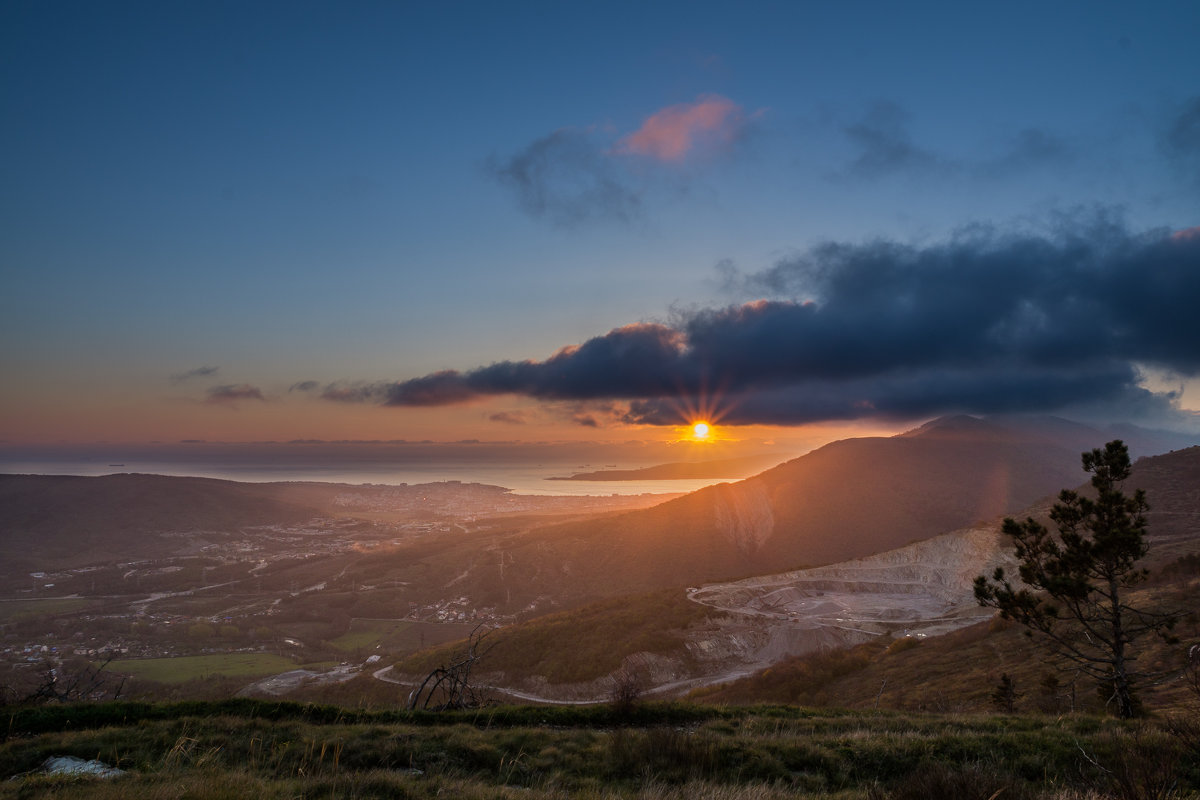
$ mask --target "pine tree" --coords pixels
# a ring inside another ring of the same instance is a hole
[[[1016,701],[1021,695],[1016,689],[1015,683],[1011,676],[1003,672],[999,681],[991,696],[992,703],[1002,712],[1010,714],[1015,712]]]
[[[1020,522],[1005,518],[1002,531],[1013,538],[1022,585],[1014,586],[999,567],[991,578],[977,576],[974,589],[978,602],[1048,637],[1059,653],[1103,684],[1120,717],[1132,717],[1137,709],[1135,684],[1142,675],[1131,667],[1136,658],[1131,645],[1143,635],[1151,632],[1166,635],[1177,615],[1133,607],[1128,600],[1129,591],[1149,575],[1138,563],[1147,553],[1145,516],[1149,506],[1141,489],[1128,496],[1122,492],[1122,484],[1129,476],[1131,468],[1127,447],[1118,439],[1105,446],[1082,454],[1083,469],[1091,473],[1095,499],[1064,489],[1049,514],[1058,529],[1057,538],[1032,517]]]

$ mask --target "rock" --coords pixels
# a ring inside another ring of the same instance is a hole
[[[48,757],[43,764],[43,773],[50,775],[77,776],[89,776],[101,778],[115,778],[127,773],[123,770],[109,766],[98,760],[86,760],[71,756]]]

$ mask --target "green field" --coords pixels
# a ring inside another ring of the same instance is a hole
[[[112,663],[107,669],[116,673],[126,673],[159,683],[174,684],[214,676],[242,677],[251,678],[280,673],[299,668],[297,664],[289,659],[270,653],[233,653],[121,661]]]
[[[73,612],[80,610],[88,605],[88,600],[81,598],[54,598],[44,599],[0,600],[0,623],[11,623],[41,617]]]
[[[392,654],[403,654],[413,652],[426,647],[466,638],[473,628],[473,624],[415,622],[403,620],[372,619],[356,618],[351,621],[349,631],[328,643],[340,651],[364,656],[378,647]]]

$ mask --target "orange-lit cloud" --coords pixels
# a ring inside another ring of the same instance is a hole
[[[1196,226],[1185,229],[1182,229],[1173,233],[1171,238],[1176,241],[1185,241],[1200,240],[1200,226]]]
[[[730,144],[740,135],[745,123],[741,107],[727,98],[716,95],[700,97],[695,103],[677,104],[660,110],[647,118],[639,129],[620,140],[616,148],[619,153],[647,156],[665,161],[678,161],[684,159],[698,144],[724,146]]]

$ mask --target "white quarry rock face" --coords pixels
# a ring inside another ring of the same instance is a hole
[[[991,617],[993,612],[978,606],[973,596],[973,579],[1000,566],[1016,572],[1010,545],[996,526],[964,529],[865,558],[819,567],[687,589],[688,599],[726,612],[686,631],[686,655],[638,653],[627,658],[625,666],[643,677],[647,696],[668,696],[701,686],[743,677],[791,656],[849,647],[880,637],[929,636],[943,634]],[[539,676],[513,676],[498,674],[481,678],[519,698],[562,703],[604,702],[616,680],[615,674],[582,684],[551,685]],[[769,520],[755,514],[752,498],[741,496],[727,502],[729,533],[750,548],[756,547]]]
[[[991,574],[998,565],[1015,572],[1016,561],[1002,534],[995,526],[964,529],[868,557],[826,566],[703,586],[688,591],[688,598],[731,614],[725,621],[693,631],[688,644],[689,652],[699,661],[730,668],[737,662],[744,667],[765,666],[788,656],[850,646],[881,636],[929,636],[943,634],[991,617],[993,611],[979,607],[973,595],[973,581],[979,574]]]

